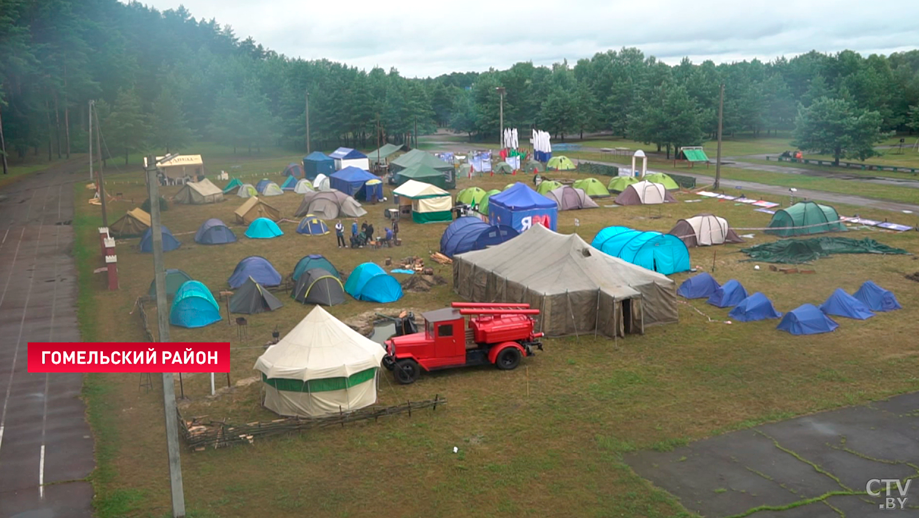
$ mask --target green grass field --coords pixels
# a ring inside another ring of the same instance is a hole
[[[189,517],[246,517],[258,515],[373,516],[599,516],[658,517],[690,516],[674,498],[639,477],[620,460],[621,453],[638,449],[669,449],[692,440],[771,421],[919,389],[913,323],[919,316],[919,292],[903,275],[919,270],[915,256],[839,256],[815,262],[813,275],[783,275],[744,261],[738,245],[692,249],[692,262],[724,281],[733,278],[773,299],[780,311],[824,300],[837,286],[852,291],[868,278],[895,291],[905,309],[859,322],[843,320],[837,332],[800,339],[775,330],[776,321],[726,325],[727,311],[696,301],[679,304],[680,322],[616,341],[590,336],[546,339],[544,351],[511,372],[480,368],[426,374],[412,386],[398,386],[385,371],[378,389],[382,406],[441,395],[450,402],[436,411],[256,442],[252,446],[182,455]],[[139,390],[137,375],[92,375],[84,390],[97,439],[98,470],[94,476],[99,516],[158,517],[168,514],[169,498],[160,392]],[[334,235],[311,237],[295,234],[293,222],[280,224],[286,235],[273,240],[247,240],[231,214],[243,201],[231,195],[225,203],[200,206],[171,206],[162,219],[184,246],[165,255],[167,268],[181,268],[216,291],[223,289],[237,261],[249,255],[265,255],[284,276],[304,254],[321,253],[346,272],[363,262],[415,255],[426,258],[436,249],[445,225],[402,222],[400,249],[337,249]],[[75,222],[80,269],[80,320],[85,340],[143,340],[137,313],[131,314],[135,299],[145,294],[152,278],[152,258],[136,251],[137,238],[117,242],[121,290],[105,292],[103,279],[90,273],[99,263],[94,235],[100,208],[80,202],[86,191],[78,185]],[[685,203],[695,195],[677,194],[679,203],[652,207],[610,207],[612,199],[599,199],[600,209],[559,213],[559,232],[577,232],[588,241],[608,224],[665,232],[680,218],[707,211],[727,218],[737,229],[766,226],[770,218],[746,205],[714,200]],[[249,341],[238,341],[235,327],[223,322],[198,330],[171,328],[174,340],[232,342],[232,382],[254,377],[253,365],[275,326],[284,334],[311,310],[282,293],[283,309],[249,317]],[[259,406],[259,383],[236,387],[214,399],[207,396],[207,375],[184,376],[183,414],[240,422],[277,417]],[[411,293],[398,302],[384,306],[351,300],[329,310],[343,320],[374,309],[393,314],[403,308],[433,309],[456,299],[450,283],[429,293]],[[197,246],[192,239],[196,227],[210,216],[224,219],[239,236],[239,243],[217,247]],[[918,253],[919,235],[853,230],[847,237],[868,237]],[[530,181],[529,177],[500,176],[460,180],[458,187],[501,188],[512,180]],[[260,164],[248,163],[246,172],[259,176],[277,172],[286,159],[280,156]],[[266,199],[289,217],[300,202],[296,194]],[[123,197],[139,203],[144,195],[141,185],[122,183]],[[838,206],[839,212],[883,219],[891,213]],[[365,207],[374,226],[382,231],[384,204]],[[134,207],[130,202],[111,202],[113,215]],[[443,278],[451,279],[451,268],[428,261]],[[774,239],[754,230],[753,244]],[[580,178],[579,173],[548,174],[552,177]],[[690,274],[673,275],[678,284]]]

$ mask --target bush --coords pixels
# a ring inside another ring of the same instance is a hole
[[[163,197],[159,197],[159,207],[161,212],[168,210],[168,202]],[[142,208],[145,212],[150,213],[150,202],[149,198],[143,202]]]

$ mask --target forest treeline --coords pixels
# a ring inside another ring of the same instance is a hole
[[[866,56],[848,50],[835,54],[812,52],[789,59],[718,64],[685,60],[674,67],[632,48],[602,52],[588,58],[541,67],[525,61],[503,70],[446,74],[435,78],[405,78],[395,69],[364,70],[327,60],[306,61],[277,54],[249,38],[242,39],[214,20],[197,20],[184,7],[161,12],[138,3],[123,4],[113,0],[1,0],[0,5],[0,118],[8,156],[46,153],[51,158],[87,151],[87,102],[95,99],[107,152],[116,157],[138,152],[177,150],[196,140],[209,140],[245,151],[271,145],[305,150],[305,104],[308,91],[313,148],[338,146],[375,147],[378,135],[393,143],[411,142],[412,135],[446,127],[475,139],[497,138],[499,126],[499,86],[505,87],[504,126],[526,130],[535,126],[558,136],[605,130],[667,149],[698,144],[716,134],[720,83],[725,85],[724,132],[763,135],[794,128],[800,111],[822,100],[819,112],[828,117],[845,116],[882,131],[919,129],[919,51]]]

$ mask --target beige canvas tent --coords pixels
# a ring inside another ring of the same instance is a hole
[[[304,194],[303,199],[294,216],[303,217],[310,213],[322,219],[327,220],[336,219],[340,217],[353,218],[364,216],[366,212],[359,203],[350,196],[336,190],[330,190],[319,192],[308,192]]]
[[[203,204],[220,202],[224,200],[223,191],[209,180],[206,178],[198,182],[188,182],[178,192],[173,199],[176,203],[189,204]]]
[[[616,204],[623,205],[646,205],[676,202],[675,198],[667,191],[666,187],[662,184],[645,181],[640,181],[625,188],[614,200]]]
[[[544,193],[544,196],[552,200],[556,201],[559,211],[600,208],[582,189],[567,186],[562,186]]]
[[[453,278],[454,290],[468,300],[480,302],[524,302],[541,311],[538,324],[539,330],[553,336],[562,335],[599,333],[608,336],[642,333],[646,326],[676,322],[678,318],[675,283],[665,276],[605,254],[592,247],[577,235],[561,235],[537,224],[521,235],[498,246],[457,255],[453,259]]]
[[[318,417],[352,411],[374,404],[377,398],[377,387],[380,365],[385,353],[382,347],[333,317],[320,306],[316,306],[296,327],[259,357],[254,368],[262,373],[265,392],[264,406],[278,414],[288,416]]]
[[[168,178],[177,179],[188,177],[195,178],[205,174],[204,164],[201,155],[178,155],[167,161],[158,164],[157,166]],[[158,161],[165,157],[156,157]]]
[[[237,223],[248,225],[256,219],[263,217],[276,221],[280,220],[280,211],[254,196],[247,199],[245,203],[238,208],[235,213]]]
[[[111,235],[118,238],[140,236],[151,227],[151,218],[148,213],[139,208],[134,208],[109,226],[109,230]]]
[[[726,243],[740,243],[744,241],[729,227],[728,223],[725,219],[709,214],[700,214],[691,218],[679,220],[669,233],[681,239],[687,247],[718,245]]]
[[[400,205],[411,205],[412,220],[417,223],[446,222],[452,221],[452,211],[453,205],[451,195],[446,191],[436,186],[426,183],[413,180],[408,180],[392,192],[399,197]]]

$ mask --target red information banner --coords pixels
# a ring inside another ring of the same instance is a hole
[[[156,343],[146,342],[137,343],[123,342],[72,342],[42,343],[28,343],[28,373],[120,373],[205,372],[224,373],[230,371],[230,343],[215,342],[211,343],[181,342]]]

